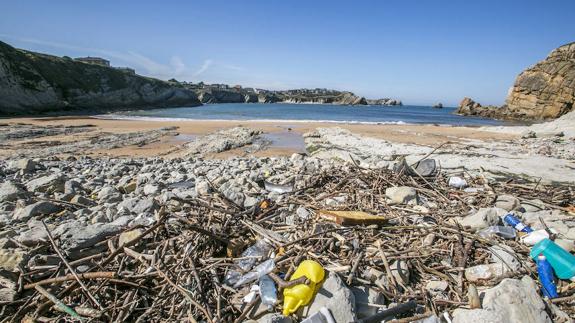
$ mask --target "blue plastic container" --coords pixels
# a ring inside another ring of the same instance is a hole
[[[543,254],[546,258],[553,268],[555,273],[558,278],[567,280],[575,277],[575,256],[570,253],[549,239],[544,239],[533,246],[529,256],[534,260],[537,261],[539,255]]]
[[[541,282],[543,294],[550,299],[558,297],[557,288],[554,281],[554,276],[552,267],[548,261],[547,261],[545,256],[541,254],[537,259],[537,269],[539,277],[539,281]]]
[[[529,233],[533,232],[532,228],[528,226],[523,224],[520,220],[511,213],[510,213],[506,215],[505,216],[503,220],[508,224],[513,227],[518,231]]]

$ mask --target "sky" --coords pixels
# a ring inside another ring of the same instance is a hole
[[[139,0],[109,1],[36,0],[18,1],[0,0],[0,40],[20,48],[62,56],[99,56],[109,59],[112,65],[134,67],[139,74],[165,79],[175,78],[180,81],[235,84],[268,89],[313,88],[317,87],[351,91],[367,98],[391,97],[402,100],[404,104],[429,105],[439,102],[455,107],[463,97],[468,96],[483,104],[502,104],[517,75],[526,68],[545,58],[550,51],[561,45],[575,41],[575,0],[533,1],[529,0],[465,1],[422,0],[338,1],[309,0],[181,1],[170,0],[154,1]]]

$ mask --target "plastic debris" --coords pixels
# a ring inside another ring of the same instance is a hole
[[[461,189],[467,187],[467,185],[468,185],[466,180],[460,177],[454,176],[452,177],[450,177],[448,183],[449,186]]]
[[[529,227],[530,226],[524,225],[521,221],[521,220],[516,217],[511,213],[510,213],[506,215],[505,216],[503,220],[508,224],[513,227],[518,231],[529,233],[530,233],[534,230]]]
[[[286,288],[283,293],[284,297],[283,311],[283,315],[289,315],[295,312],[299,307],[307,305],[312,299],[319,289],[324,278],[325,272],[322,266],[318,262],[311,260],[303,260],[289,280],[292,281],[300,278],[301,277],[305,277],[309,280],[309,284],[299,284]]]
[[[557,288],[554,281],[554,277],[553,270],[551,266],[544,255],[540,254],[537,259],[537,269],[539,277],[539,281],[541,282],[542,287],[542,291],[544,295],[550,298],[554,298],[558,297]]]
[[[287,185],[282,185],[276,184],[266,181],[264,181],[264,186],[267,191],[272,192],[280,193],[280,194],[292,192],[293,190],[293,186]]]
[[[516,237],[516,231],[514,228],[505,226],[490,226],[480,231],[478,234],[482,237],[486,238],[494,236],[498,236],[507,239],[512,239]]]
[[[254,281],[263,276],[273,271],[275,264],[274,259],[268,259],[254,268],[253,270],[247,273],[239,278],[236,283],[234,283],[233,287],[236,288],[247,283]]]
[[[540,254],[544,255],[553,268],[558,278],[563,279],[573,279],[575,275],[575,257],[567,251],[549,239],[544,239],[533,246],[533,247],[530,253],[531,258],[535,260]]]
[[[259,280],[259,288],[261,299],[263,304],[269,307],[273,307],[278,301],[277,296],[277,289],[273,280],[267,275],[263,275]]]

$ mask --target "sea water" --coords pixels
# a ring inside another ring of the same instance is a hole
[[[224,104],[208,104],[196,107],[165,108],[144,110],[136,110],[110,114],[100,117],[122,119],[167,120],[226,120],[259,121],[306,122],[350,123],[367,124],[430,124],[464,126],[503,125],[503,121],[477,117],[466,117],[453,114],[456,109],[447,107],[440,109],[424,106],[382,106],[314,104],[286,104],[282,103],[274,104],[226,103]]]

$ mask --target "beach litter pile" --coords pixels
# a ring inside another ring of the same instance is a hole
[[[461,171],[447,174],[431,157],[410,165],[403,161],[393,168],[368,169],[355,164],[295,155],[290,158],[235,158],[227,160],[179,159],[129,159],[55,158],[0,161],[0,321],[39,322],[68,321],[109,322],[113,321],[268,322],[569,322],[575,320],[575,256],[575,192],[572,186],[554,186],[515,180],[495,181]]]

